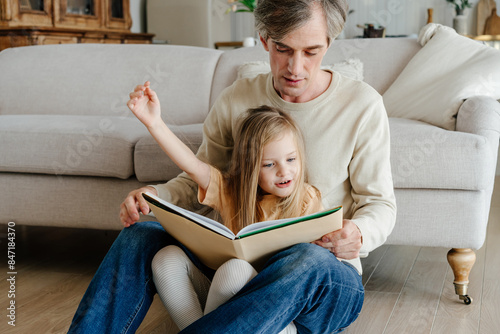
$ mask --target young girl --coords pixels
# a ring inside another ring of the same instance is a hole
[[[236,233],[242,228],[255,222],[302,216],[322,210],[321,197],[318,190],[305,182],[305,173],[304,146],[301,132],[295,123],[288,115],[277,109],[265,106],[248,110],[240,120],[229,169],[227,172],[223,172],[199,160],[191,150],[174,135],[162,120],[159,99],[147,81],[144,86],[140,86],[131,94],[127,105],[136,116],[148,129],[151,134],[170,158],[198,184],[198,199],[201,204],[210,206],[218,212],[224,224]],[[158,252],[152,263],[155,282],[159,295],[176,324],[182,329],[228,300],[258,273],[245,261],[235,259],[228,261],[217,270],[211,283],[178,246],[168,246]],[[281,333],[295,333],[293,322]]]

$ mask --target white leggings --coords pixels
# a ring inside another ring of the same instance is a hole
[[[160,250],[155,256],[152,262],[153,279],[161,300],[175,323],[180,330],[184,329],[204,315],[214,310],[219,306],[226,302],[254,277],[257,275],[257,271],[246,261],[237,259],[231,259],[218,268],[211,282],[190,260],[183,250],[176,246],[170,245]],[[297,332],[293,322],[278,334],[293,334]]]

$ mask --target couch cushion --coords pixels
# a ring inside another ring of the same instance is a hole
[[[135,173],[138,180],[143,182],[166,181],[178,175],[181,171],[163,151],[151,136],[146,136],[140,139],[136,146],[134,156]],[[201,144],[203,135],[202,131],[203,127],[203,123],[180,126],[169,125],[169,128],[195,153]]]
[[[147,131],[139,121],[134,119],[106,116],[72,116],[50,115],[0,115],[0,171],[5,172],[39,173],[61,175],[79,175],[115,177],[125,179],[133,175],[133,153],[136,142],[143,136],[148,136]]]
[[[149,80],[152,87],[157,93],[162,105],[163,119],[169,124],[189,124],[203,122],[209,111],[209,102],[214,71],[222,51],[207,48],[183,47],[168,45],[143,45],[67,44],[69,45],[49,45],[6,49],[0,53],[0,89],[2,98],[0,100],[0,114],[95,115],[117,116],[135,118],[126,105],[129,94],[135,86]]]
[[[358,39],[346,39],[335,41],[328,51],[323,61],[325,63],[332,63],[340,60],[352,58],[359,58],[364,65],[364,81],[374,88],[382,95],[398,76],[412,58],[422,47],[415,38],[360,38]]]
[[[391,135],[391,162],[394,184],[395,188],[446,189],[475,190],[483,190],[489,188],[488,173],[483,173],[482,161],[488,160],[489,149],[485,138],[481,136],[465,133],[445,130],[423,122],[398,118],[389,118]]]
[[[500,99],[500,51],[458,34],[451,28],[435,24],[428,24],[421,31],[419,39],[423,47],[412,59],[383,96],[388,115],[392,117],[398,117],[419,120],[450,130],[455,130],[456,118],[459,108],[464,100],[476,96],[489,96],[496,99]]]

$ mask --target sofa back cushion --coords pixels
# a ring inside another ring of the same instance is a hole
[[[203,122],[209,109],[209,103],[212,79],[217,62],[222,52],[217,50],[192,47],[179,47],[160,45],[116,45],[94,44],[72,44],[25,47],[6,49],[0,53],[0,90],[2,94],[0,101],[0,114],[98,115],[128,117],[134,117],[127,107],[128,94],[133,90],[135,86],[149,80],[152,86],[157,92],[162,105],[163,118],[167,123],[180,125]]]

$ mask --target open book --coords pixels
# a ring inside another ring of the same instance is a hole
[[[262,265],[264,261],[277,252],[298,243],[309,242],[319,239],[324,235],[342,227],[342,206],[309,215],[296,218],[275,220],[255,223],[245,227],[235,235],[229,228],[219,222],[169,203],[150,193],[144,193],[143,196],[148,203],[155,216],[167,232],[191,251],[206,265],[211,268],[216,269],[223,263],[232,258],[237,258],[245,260],[257,266]]]

